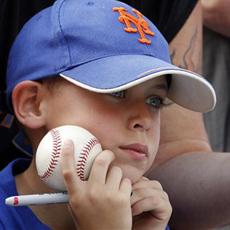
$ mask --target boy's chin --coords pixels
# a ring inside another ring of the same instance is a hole
[[[123,177],[124,178],[129,178],[131,180],[132,184],[140,180],[144,174],[144,172],[135,168],[131,167],[124,167],[123,169],[122,167]]]

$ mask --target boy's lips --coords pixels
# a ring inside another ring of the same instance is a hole
[[[135,144],[125,145],[118,147],[122,150],[124,150],[132,155],[132,157],[133,157],[138,160],[138,159],[142,159],[147,157],[148,155],[148,147],[145,145],[140,144],[136,143]]]

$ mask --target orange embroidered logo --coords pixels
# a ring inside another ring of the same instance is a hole
[[[144,19],[142,14],[138,11],[134,9],[131,10],[138,16],[136,17],[127,12],[125,8],[121,7],[115,7],[114,6],[113,11],[117,11],[120,15],[118,19],[121,23],[124,23],[126,27],[124,29],[126,32],[131,33],[137,33],[137,31],[140,35],[139,42],[143,43],[144,44],[151,44],[151,40],[146,38],[145,36],[146,34],[152,36],[154,35],[154,32],[151,31],[149,27],[148,22]],[[135,28],[132,27],[132,23],[135,27]]]

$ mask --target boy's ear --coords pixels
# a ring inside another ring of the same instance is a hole
[[[19,122],[28,128],[39,128],[43,126],[44,124],[44,115],[41,109],[41,102],[44,95],[42,84],[38,82],[27,80],[29,81],[24,81],[15,86],[15,87],[12,94],[12,102],[14,110],[14,112]]]

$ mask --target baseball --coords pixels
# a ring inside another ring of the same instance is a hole
[[[51,130],[44,136],[39,145],[36,152],[36,165],[38,174],[43,181],[50,187],[54,189],[62,191],[66,191],[64,180],[61,169],[61,151],[63,143],[66,139],[71,139],[74,144],[74,154],[76,165],[76,172],[82,181],[87,179],[93,162],[95,158],[102,150],[101,146],[97,138],[85,129],[77,126],[70,125],[66,125],[55,128]]]

